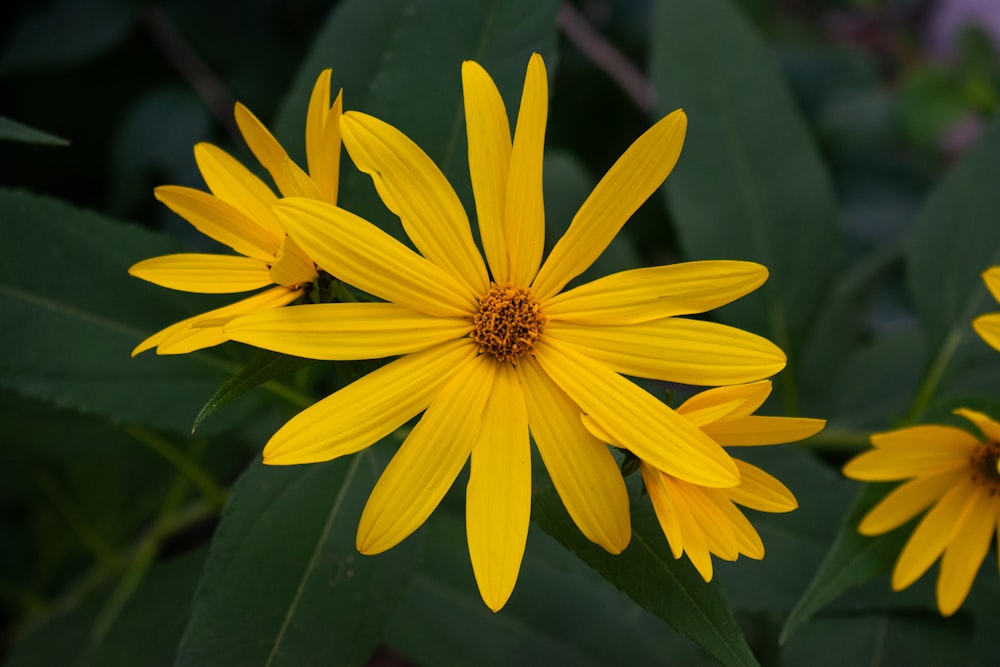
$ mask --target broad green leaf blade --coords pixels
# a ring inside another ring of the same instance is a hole
[[[899,530],[874,538],[861,535],[857,531],[857,527],[864,515],[895,485],[869,484],[864,486],[833,542],[827,555],[810,585],[788,617],[782,630],[781,637],[782,644],[804,623],[825,605],[833,601],[847,590],[881,574],[889,572],[896,557],[909,535],[909,531]]]
[[[660,617],[675,629],[691,638],[722,664],[732,666],[758,665],[734,619],[718,581],[705,582],[686,558],[674,560],[650,505],[632,506],[632,536],[630,546],[621,555],[612,555],[587,540],[571,520],[554,489],[549,488],[535,493],[532,500],[532,519],[539,526],[645,609]]]
[[[274,379],[311,366],[315,361],[265,350],[258,350],[247,364],[221,386],[203,406],[194,420],[191,430],[195,432],[204,420],[225,405],[255,388]],[[301,402],[308,397],[298,395],[292,390],[282,387],[278,391],[290,392],[289,400]],[[307,407],[308,403],[301,403],[300,407]]]
[[[728,321],[770,338],[787,353],[793,366],[831,286],[838,258],[837,214],[830,180],[771,54],[738,9],[725,0],[667,0],[657,3],[653,22],[651,76],[660,97],[658,115],[683,107],[689,118],[688,134],[677,166],[666,182],[667,200],[682,244],[690,259],[741,259],[761,262],[771,271],[765,286],[722,311]],[[785,384],[784,400],[794,408],[793,374],[786,370],[778,381]]]
[[[364,664],[376,647],[377,640],[411,574],[422,541],[417,535],[386,553],[372,557],[360,555],[355,548],[356,529],[362,507],[382,466],[376,463],[376,454],[370,449],[356,455],[320,464],[287,467],[251,466],[235,487],[212,544],[211,554],[178,655],[177,665],[251,666],[304,665],[321,657],[325,663],[341,665]]]
[[[437,511],[429,522],[428,543],[423,561],[387,630],[386,643],[392,652],[419,665],[474,665],[489,667],[529,664],[592,667],[617,664],[630,665],[681,664],[692,667],[716,664],[693,643],[669,630],[660,619],[643,610],[540,530],[532,529],[516,587],[508,604],[495,615],[480,600],[469,559],[462,513]]]
[[[983,359],[995,359],[996,355],[977,335],[971,327],[971,321],[979,312],[1000,310],[986,289],[981,278],[982,271],[1000,263],[1000,225],[996,224],[997,212],[1000,208],[1000,190],[996,186],[995,174],[1000,173],[1000,120],[996,120],[986,130],[976,146],[959,162],[930,196],[915,222],[908,260],[909,287],[930,343],[931,361],[911,416],[916,417],[936,397],[945,374],[982,364]]]
[[[17,251],[2,253],[0,267],[0,386],[62,407],[185,433],[202,404],[239,366],[218,350],[174,357],[158,357],[150,352],[130,359],[133,347],[159,328],[221,303],[156,287],[127,275],[127,268],[136,261],[178,250],[176,246],[159,236],[52,199],[19,191],[0,190],[0,224],[6,237],[17,240]],[[220,420],[212,429],[228,427],[236,419],[245,419],[246,413],[232,414],[225,424]]]
[[[51,620],[31,631],[15,645],[5,664],[9,667],[49,667],[56,665],[140,665],[146,667],[166,667],[173,664],[173,658],[190,611],[193,595],[207,554],[205,550],[197,550],[153,566],[102,641],[96,644],[92,632],[93,623],[104,601],[95,597],[83,605]]]
[[[61,146],[69,145],[69,141],[42,131],[38,130],[5,117],[0,116],[0,140],[10,140],[28,143]]]

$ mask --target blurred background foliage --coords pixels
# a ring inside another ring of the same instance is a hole
[[[754,453],[801,498],[803,509],[791,515],[754,517],[769,551],[764,563],[718,564],[718,577],[741,630],[762,664],[819,665],[864,655],[868,664],[990,664],[1000,612],[993,554],[964,612],[945,622],[935,615],[930,577],[904,593],[890,596],[884,575],[904,536],[865,541],[840,524],[872,504],[880,491],[866,493],[849,512],[858,485],[840,479],[835,467],[866,441],[867,432],[929,415],[939,419],[965,397],[995,415],[999,385],[986,347],[965,346],[969,360],[940,381],[956,390],[922,393],[936,334],[921,329],[920,282],[938,277],[911,275],[939,231],[915,234],[915,220],[947,217],[927,203],[946,175],[981,142],[1000,99],[1000,5],[984,0],[732,0],[771,56],[832,183],[836,236],[816,262],[837,273],[827,303],[817,309],[818,333],[799,342],[789,371],[802,385],[770,409],[831,419],[831,426],[811,449]],[[61,376],[105,335],[70,329],[69,316],[49,322],[49,347],[26,348],[13,321],[2,324],[9,342],[0,367],[0,521],[0,653],[13,665],[96,664],[172,664],[183,634],[178,664],[296,664],[294,656],[262,652],[229,624],[249,624],[265,643],[274,638],[266,607],[222,620],[212,584],[233,576],[247,588],[238,604],[266,601],[269,587],[296,586],[296,572],[282,574],[281,548],[310,559],[317,531],[336,554],[352,551],[355,513],[301,516],[301,534],[277,549],[263,525],[288,519],[252,502],[297,503],[274,489],[295,489],[307,502],[361,504],[390,443],[347,462],[275,472],[249,464],[280,420],[346,380],[321,363],[228,404],[188,436],[202,403],[251,357],[233,344],[183,361],[144,357],[131,362],[135,376],[111,378],[100,394]],[[105,253],[135,260],[180,248],[211,248],[191,227],[154,201],[151,188],[164,183],[203,187],[190,150],[199,140],[217,143],[252,164],[231,117],[237,99],[277,131],[293,154],[302,148],[289,110],[305,102],[290,95],[317,72],[299,72],[339,3],[319,0],[213,3],[193,1],[52,0],[0,4],[0,117],[0,170],[0,185],[60,199],[41,203],[22,193],[4,192],[1,224],[7,236],[4,283],[47,284],[75,303],[130,312],[132,326],[159,327],[208,302],[135,283]],[[565,550],[565,546],[636,599],[597,556],[533,528],[521,580],[509,607],[496,618],[480,604],[468,567],[459,495],[449,498],[428,527],[377,567],[410,582],[406,588],[344,556],[315,577],[358,577],[358,589],[337,589],[344,606],[297,629],[304,647],[313,634],[344,632],[354,644],[339,659],[360,664],[641,664],[710,662],[705,653],[659,620],[670,615],[655,600],[639,606]],[[654,44],[656,0],[580,0],[558,12],[558,58],[548,60],[552,91],[547,150],[551,218],[565,221],[588,188],[678,92],[651,89],[649,75],[673,81],[668,46]],[[685,213],[682,154],[676,191],[643,207],[605,261],[617,267],[692,258],[702,242]],[[108,222],[67,204],[133,223],[128,231],[108,231],[108,248],[86,227],[78,239],[45,220]],[[241,551],[214,550],[202,576],[223,505],[236,496],[222,523]],[[544,496],[536,520],[549,533],[566,536]],[[512,101],[526,60],[518,57],[503,95]],[[996,161],[985,157],[965,169],[997,179]],[[789,615],[797,628],[782,646],[777,639]],[[736,647],[725,663],[752,664]],[[458,58],[442,76],[458,82]],[[354,619],[342,630],[331,629],[329,619]],[[220,655],[217,636],[234,638]],[[728,43],[710,44],[725,60]],[[109,284],[105,305],[94,292]],[[385,2],[387,14],[406,3]]]

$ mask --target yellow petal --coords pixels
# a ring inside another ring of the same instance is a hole
[[[565,344],[550,344],[546,342],[536,347],[536,358],[547,375],[605,431],[618,443],[660,470],[684,480],[710,487],[726,487],[735,485],[739,480],[735,464],[722,448],[692,424],[646,392],[600,363],[589,358]]]
[[[569,514],[585,536],[611,553],[620,553],[628,544],[631,537],[628,493],[615,459],[605,444],[588,433],[581,422],[580,408],[544,374],[533,359],[527,358],[517,366],[524,386],[531,433],[554,486]]]
[[[997,522],[1000,506],[1000,497],[990,495],[985,488],[980,487],[972,502],[964,523],[944,552],[937,584],[937,602],[942,616],[951,616],[961,605],[967,596],[988,550]]]
[[[175,290],[203,293],[233,293],[258,289],[272,283],[266,263],[254,258],[207,254],[176,254],[157,257],[142,261],[130,267],[129,274],[155,284]]]
[[[762,380],[756,382],[718,387],[702,391],[688,398],[682,405],[677,408],[677,412],[691,419],[693,414],[708,410],[713,410],[720,405],[735,406],[732,410],[725,412],[723,416],[716,419],[706,420],[699,420],[701,424],[706,424],[714,421],[736,419],[750,415],[761,406],[770,394],[772,386],[770,380]]]
[[[547,316],[554,319],[589,324],[633,324],[666,317],[705,312],[729,303],[751,292],[765,282],[769,273],[765,267],[752,262],[724,260],[688,262],[619,272],[555,295],[543,304]]]
[[[969,473],[965,468],[945,473],[916,478],[897,487],[872,508],[859,524],[858,531],[865,535],[877,535],[888,532],[904,524],[939,500],[947,491],[963,481]]]
[[[492,611],[499,611],[509,599],[515,585],[525,548],[530,517],[531,485],[530,447],[524,393],[515,370],[509,364],[498,364],[494,386],[483,413],[481,430],[471,456],[470,476],[467,488],[466,519],[468,546],[474,573],[482,598]]]
[[[270,439],[264,450],[264,463],[274,465],[283,465],[320,462],[359,451],[392,432],[428,406],[446,382],[453,377],[457,368],[466,364],[475,354],[475,346],[463,341],[455,341],[400,358],[366,375],[308,408],[289,421]]]
[[[994,266],[983,273],[982,276],[987,287],[993,296],[995,300],[1000,301],[1000,266]]]
[[[331,91],[331,69],[325,69],[318,77],[311,95],[308,108],[306,126],[306,144],[307,162],[310,176],[318,188],[322,200],[336,205],[338,195],[341,148],[339,121],[342,110],[342,93],[339,92],[331,107],[329,100]]]
[[[752,509],[766,512],[779,513],[792,511],[798,507],[795,497],[787,487],[774,477],[757,467],[738,459],[734,459],[740,473],[740,484],[722,491],[731,501]]]
[[[755,416],[748,416],[737,419],[720,421],[703,426],[702,430],[722,446],[748,446],[771,445],[794,442],[810,437],[823,429],[826,422],[820,419]]]
[[[281,192],[287,197],[305,197],[315,199],[321,199],[321,195],[318,187],[306,172],[305,172],[291,159],[286,157],[283,162],[281,168],[282,177],[285,185]]]
[[[704,430],[706,426],[721,419],[725,419],[730,414],[740,409],[740,407],[747,402],[738,398],[725,403],[719,402],[704,405],[697,409],[690,409],[682,410],[683,404],[675,411],[679,414],[682,414],[688,421]]]
[[[371,116],[357,112],[348,112],[342,116],[341,123],[344,144],[357,167],[371,177],[385,205],[398,215],[408,236],[423,256],[442,268],[476,294],[483,294],[490,285],[486,268],[473,240],[468,219],[460,201],[445,177],[429,157],[413,142],[397,129]]]
[[[846,464],[843,469],[843,475],[861,481],[891,481],[946,472],[968,467],[968,458],[961,449],[915,443],[912,447],[877,448],[860,454]]]
[[[419,527],[439,503],[466,462],[482,428],[484,408],[493,389],[497,365],[492,359],[480,355],[462,365],[448,384],[444,386],[388,465],[374,488],[362,513],[357,534],[357,550],[368,555],[380,553],[396,545]]]
[[[494,280],[501,284],[510,280],[508,252],[505,234],[505,201],[512,143],[508,117],[502,98],[493,81],[482,67],[474,61],[465,61],[462,66],[463,94],[466,121],[469,168],[483,248]]]
[[[529,285],[537,272],[543,252],[545,223],[542,187],[542,171],[544,140],[548,107],[548,87],[544,63],[540,55],[535,53],[530,58],[522,94],[510,158],[505,205],[505,232],[511,269],[511,280],[517,285]]]
[[[280,238],[282,231],[271,209],[277,198],[270,188],[237,160],[221,149],[211,144],[199,143],[194,149],[195,158],[203,178],[213,194],[237,209],[275,236]]]
[[[313,282],[317,277],[316,267],[312,261],[291,237],[286,237],[281,249],[277,253],[269,274],[272,281],[277,284],[294,287]]]
[[[184,218],[202,233],[242,254],[268,263],[272,261],[281,244],[284,234],[277,235],[266,229],[228,203],[210,194],[191,188],[179,186],[159,186],[154,191],[155,197],[173,211]]]
[[[321,267],[328,267],[342,280],[380,298],[433,315],[448,316],[471,315],[478,307],[475,294],[433,263],[415,253],[369,222],[333,205],[310,199],[293,198],[284,200],[274,208],[283,225],[302,248]]]
[[[749,558],[759,560],[764,557],[764,547],[761,538],[751,523],[735,504],[727,497],[727,490],[710,489],[701,489],[714,507],[714,510],[725,523],[728,530],[724,533],[716,533],[720,541],[719,550],[713,547],[712,552],[727,560],[735,561],[742,554]],[[726,542],[721,542],[724,537]]]
[[[975,330],[984,340],[987,343],[994,348],[1000,350],[1000,313],[992,313],[977,317],[973,320],[972,324]]]
[[[659,470],[645,463],[640,463],[640,471],[645,488],[653,505],[659,523],[669,544],[674,559],[680,558],[684,550],[684,544],[683,535],[678,517],[665,482],[665,476]]]
[[[971,450],[979,445],[979,441],[972,435],[965,430],[950,426],[930,425],[919,425],[871,435],[871,443],[878,448],[892,448],[905,449],[915,446],[921,446],[931,448],[948,448],[956,451]]]
[[[723,385],[753,381],[778,373],[786,364],[785,354],[768,340],[736,328],[711,322],[674,318],[666,318],[643,323],[628,325],[588,326],[550,321],[545,331],[545,339],[560,343],[569,343],[586,355],[625,375],[696,385]]]
[[[962,527],[966,519],[968,511],[974,504],[974,497],[978,489],[976,485],[966,483],[957,485],[947,492],[920,522],[905,546],[898,559],[892,575],[892,588],[897,591],[907,587],[924,573],[952,541],[954,536]]]
[[[635,141],[601,180],[579,210],[566,233],[556,244],[540,270],[533,284],[537,298],[543,301],[555,295],[571,280],[588,268],[603,251],[630,217],[663,182],[672,169],[679,156],[687,125],[686,115],[678,109],[658,122]]]
[[[248,146],[261,165],[268,171],[281,193],[286,196],[294,196],[298,194],[287,179],[284,164],[289,158],[283,147],[249,109],[240,103],[236,103],[234,114],[238,126]]]
[[[984,413],[968,409],[963,408],[954,410],[954,413],[964,417],[975,424],[986,437],[987,440],[994,442],[1000,442],[1000,425]]]
[[[132,352],[132,357],[152,347],[157,347],[157,354],[182,354],[217,345],[229,340],[223,333],[223,325],[233,318],[259,310],[266,310],[281,307],[295,300],[301,294],[301,290],[290,290],[279,285],[232,304],[185,319],[154,334],[138,345]],[[211,321],[214,326],[204,326]]]
[[[470,325],[467,319],[434,317],[390,303],[336,303],[332,304],[311,304],[247,315],[231,322],[225,327],[225,334],[232,339],[258,347],[307,358],[326,360],[349,360],[374,359],[416,352],[452,340],[456,340],[468,335]]]
[[[670,496],[684,540],[684,551],[703,579],[708,583],[713,577],[713,566],[711,554],[705,532],[706,523],[699,504],[692,497],[691,491],[697,487],[680,483],[680,480],[672,479],[668,476],[664,476],[664,481],[670,492]]]

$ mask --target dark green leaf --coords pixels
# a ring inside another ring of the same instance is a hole
[[[136,261],[178,250],[164,238],[48,198],[23,192],[0,190],[0,223],[9,239],[17,239],[17,252],[6,252],[0,260],[0,341],[0,386],[64,407],[185,433],[203,403],[239,366],[220,349],[175,357],[158,357],[150,351],[130,359],[132,347],[159,328],[217,305],[220,301],[167,290],[130,277],[126,269]],[[247,416],[233,413],[221,428]]]
[[[629,547],[620,555],[612,555],[587,540],[571,520],[554,490],[550,488],[535,493],[532,500],[532,519],[543,529],[645,609],[660,617],[677,630],[691,638],[724,665],[758,665],[733,617],[718,581],[705,582],[686,558],[675,560],[648,503],[632,507],[632,539]]]
[[[65,146],[70,143],[66,140],[38,130],[5,117],[0,116],[0,140],[9,140],[47,145]]]
[[[214,539],[204,577],[197,593],[195,606],[178,655],[178,665],[302,665],[317,661],[340,665],[363,664],[375,649],[379,636],[409,578],[420,547],[419,535],[386,553],[372,557],[360,555],[355,548],[357,522],[368,493],[382,468],[372,448],[362,453],[321,464],[281,467],[253,464],[234,489]]]
[[[770,280],[757,292],[724,309],[723,316],[732,323],[767,336],[786,351],[793,365],[829,291],[838,259],[837,215],[830,180],[771,54],[739,11],[724,0],[668,0],[657,3],[653,26],[651,76],[661,98],[658,109],[661,115],[680,107],[689,115],[688,133],[680,159],[665,188],[683,247],[691,259],[742,259],[760,262],[770,270]],[[789,407],[794,407],[794,392],[782,392]],[[786,370],[778,382],[792,383],[794,376]]]

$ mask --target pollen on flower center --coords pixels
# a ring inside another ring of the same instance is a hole
[[[1000,444],[993,442],[987,442],[977,449],[970,459],[973,470],[973,481],[988,486],[991,497],[1000,493]]]
[[[495,285],[479,299],[480,307],[473,319],[474,327],[471,336],[479,346],[479,352],[492,354],[499,361],[513,362],[533,350],[536,342],[544,331],[546,321],[539,304],[533,299],[530,289],[507,284]]]

